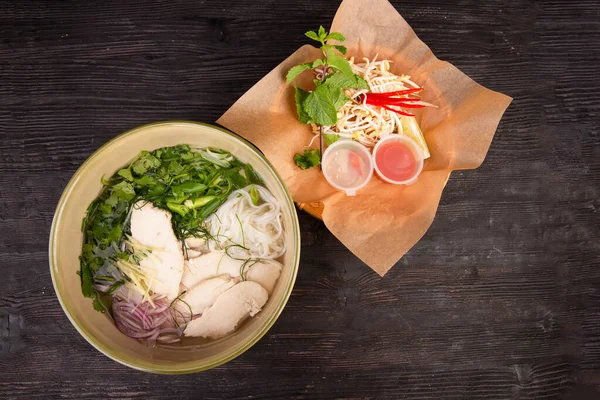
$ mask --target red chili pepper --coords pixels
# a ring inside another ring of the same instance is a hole
[[[423,108],[426,106],[419,104],[413,104],[401,102],[395,102],[391,103],[387,103],[388,106],[397,106],[407,108]]]
[[[366,93],[364,99],[365,103],[370,105],[377,106],[404,116],[413,116],[415,115],[392,107],[415,108],[424,108],[425,106],[421,104],[411,104],[411,102],[416,102],[422,100],[419,98],[402,97],[424,90],[421,88],[414,88],[400,91],[381,93]]]
[[[399,96],[411,94],[419,92],[423,90],[423,88],[411,88],[413,89],[409,89],[392,92],[376,93],[368,93],[368,96],[383,97]]]
[[[416,115],[399,110],[394,109],[386,105],[382,105],[384,104],[380,105],[377,105],[389,111],[391,111],[397,113],[401,115],[413,117]]]
[[[418,104],[413,104],[409,102],[405,101],[408,99],[398,98],[391,98],[387,100],[373,99],[369,99],[371,98],[367,97],[367,103],[374,102],[372,101],[376,102],[389,105],[399,105],[401,106],[406,104],[407,106],[411,106],[414,108],[420,108],[425,106]]]

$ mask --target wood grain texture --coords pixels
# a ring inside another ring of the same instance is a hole
[[[596,1],[444,1],[392,2],[439,58],[449,61],[483,85],[514,97],[481,169],[452,173],[433,224],[425,236],[382,280],[345,249],[320,222],[300,211],[303,244],[301,265],[296,287],[284,312],[269,333],[243,356],[215,370],[188,376],[156,376],[130,370],[101,355],[81,338],[63,313],[52,289],[46,250],[52,216],[62,190],[78,166],[101,145],[119,133],[143,123],[171,119],[214,121],[245,91],[304,42],[303,32],[321,24],[328,26],[337,8],[338,1],[137,1],[1,1],[0,5],[0,399],[40,398],[367,399],[600,399],[600,76],[600,4]]]

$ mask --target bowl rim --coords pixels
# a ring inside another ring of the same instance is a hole
[[[54,213],[49,240],[49,264],[52,282],[55,293],[63,310],[70,321],[79,333],[90,344],[104,355],[121,364],[140,371],[161,374],[184,374],[204,371],[221,365],[239,356],[259,341],[274,324],[282,312],[291,294],[296,280],[299,267],[301,244],[301,238],[298,217],[291,195],[280,175],[262,152],[255,145],[238,135],[222,127],[206,123],[187,120],[169,120],[154,122],[138,126],[124,132],[108,141],[97,149],[80,165],[67,184],[62,193]],[[285,195],[285,199],[292,212],[292,230],[296,237],[296,250],[294,256],[292,276],[282,301],[262,329],[256,331],[242,346],[236,347],[221,357],[213,356],[215,359],[201,365],[185,367],[171,366],[155,366],[140,362],[132,358],[124,357],[100,343],[92,340],[91,335],[69,310],[58,288],[54,269],[58,266],[57,255],[55,250],[57,227],[65,208],[66,200],[91,161],[100,156],[103,150],[117,142],[146,128],[162,125],[171,125],[173,124],[189,124],[217,130],[239,141],[253,151],[271,168]]]

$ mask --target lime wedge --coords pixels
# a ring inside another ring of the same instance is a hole
[[[419,125],[414,117],[401,116],[400,120],[402,124],[403,132],[404,135],[409,137],[415,141],[423,151],[424,157],[426,159],[430,157],[430,153],[425,139]]]

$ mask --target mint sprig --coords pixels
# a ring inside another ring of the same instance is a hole
[[[343,56],[346,52],[345,46],[329,44],[330,39],[340,42],[345,41],[345,37],[339,32],[328,33],[321,25],[317,32],[309,31],[304,34],[308,37],[320,43],[323,58],[310,62],[297,65],[289,70],[286,77],[287,82],[293,82],[302,72],[320,67],[322,71],[320,80],[315,80],[315,89],[311,92],[307,92],[296,86],[296,104],[299,121],[306,124],[313,123],[325,126],[334,125],[337,121],[337,112],[349,99],[344,93],[345,88],[369,89],[367,82],[361,77],[353,73],[350,63]]]
[[[322,126],[331,126],[337,124],[337,111],[350,100],[344,93],[344,89],[352,88],[361,89],[369,89],[368,83],[361,77],[353,73],[350,63],[343,57],[347,50],[345,46],[328,43],[331,39],[342,43],[346,38],[339,32],[328,33],[321,25],[317,31],[309,31],[305,33],[307,37],[320,43],[320,49],[324,57],[313,61],[297,65],[291,68],[286,75],[286,82],[292,82],[305,71],[320,67],[320,79],[314,79],[315,89],[309,92],[295,86],[295,101],[299,121],[305,124],[316,124],[321,125],[320,131],[321,139],[323,138]],[[310,152],[306,149],[303,154],[296,154],[294,158],[295,164],[304,170],[320,164],[320,151],[316,149]],[[324,135],[328,146],[338,139],[340,135]]]

